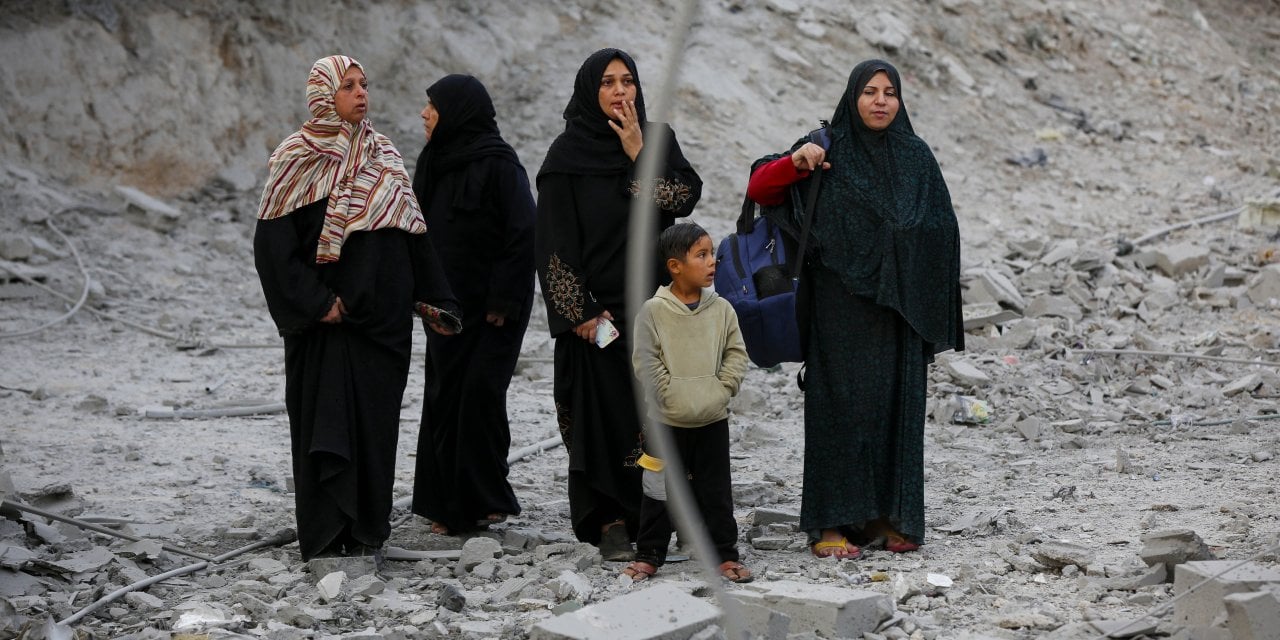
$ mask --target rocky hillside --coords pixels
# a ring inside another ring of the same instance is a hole
[[[1111,232],[1189,214],[1258,192],[1277,170],[1280,12],[1273,0],[1171,0],[1136,3],[1048,2],[1036,0],[892,0],[865,7],[795,0],[705,1],[680,67],[678,104],[651,104],[651,113],[673,121],[708,188],[702,216],[731,216],[752,159],[788,144],[833,109],[853,64],[867,56],[887,56],[904,71],[904,96],[920,134],[931,142],[948,173],[967,236],[980,247],[991,224],[1006,229],[1011,222],[1086,224]],[[497,102],[500,123],[528,166],[535,170],[555,133],[578,65],[595,48],[616,45],[635,53],[646,85],[656,91],[676,10],[672,2],[636,3],[608,0],[501,3],[389,1],[360,5],[290,3],[69,0],[44,3],[8,3],[0,24],[0,55],[23,63],[0,67],[0,116],[11,124],[0,137],[0,159],[74,185],[98,188],[122,183],[165,198],[191,196],[214,181],[248,192],[260,185],[270,149],[307,117],[302,90],[312,60],[339,51],[367,65],[374,99],[371,117],[412,162],[421,143],[419,117],[425,87],[446,72],[470,72],[483,79]],[[1028,207],[1026,192],[1053,191],[1054,202]]]

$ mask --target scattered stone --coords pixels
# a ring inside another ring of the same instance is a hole
[[[1280,264],[1272,264],[1263,268],[1250,280],[1247,291],[1248,298],[1256,305],[1263,306],[1269,306],[1280,300]]]
[[[140,591],[132,591],[125,594],[124,601],[136,609],[145,611],[162,609],[164,606],[164,601],[154,595]]]
[[[1070,543],[1060,542],[1044,542],[1032,549],[1029,554],[1037,561],[1051,568],[1059,568],[1069,565],[1074,565],[1078,567],[1088,567],[1096,562],[1095,552],[1087,547]]]
[[[1210,249],[1203,247],[1190,243],[1182,243],[1156,250],[1156,266],[1166,275],[1173,279],[1194,271],[1209,263]]]
[[[962,311],[964,330],[969,331],[988,326],[1002,326],[1022,317],[1018,312],[1001,307],[998,303],[992,302],[964,304]]]
[[[746,584],[746,591],[759,593],[759,604],[791,618],[787,634],[813,634],[828,638],[858,637],[863,633],[874,632],[883,621],[891,617],[894,609],[890,598],[885,594],[842,587],[786,581]],[[731,597],[738,597],[739,591],[730,592]]]
[[[166,233],[173,230],[183,218],[181,211],[176,208],[153,197],[135,188],[123,185],[117,185],[114,190],[126,201],[125,215],[130,217],[137,223],[159,232]]]
[[[1245,392],[1253,391],[1262,385],[1263,381],[1260,373],[1252,373],[1236,380],[1225,386],[1222,391],[1224,396],[1230,397]]]
[[[1028,304],[1025,310],[1025,315],[1032,318],[1049,317],[1057,317],[1069,319],[1078,323],[1083,317],[1083,312],[1079,306],[1068,298],[1062,296],[1044,295],[1035,298]]]
[[[0,237],[0,259],[11,261],[25,261],[29,259],[34,255],[35,248],[29,237],[7,234]]]
[[[337,599],[341,594],[342,586],[348,575],[341,571],[336,571],[326,575],[318,581],[316,586],[318,594],[322,602],[328,603]]]
[[[1171,567],[1189,561],[1215,560],[1215,558],[1205,543],[1192,529],[1168,529],[1151,532],[1142,536],[1143,547],[1139,553],[1140,558],[1149,566],[1161,564]]]
[[[463,573],[469,572],[483,562],[490,561],[503,555],[502,545],[496,540],[483,536],[477,536],[466,541],[463,545],[461,555],[456,566],[459,571]]]
[[[466,604],[466,597],[459,588],[451,584],[446,583],[441,588],[437,595],[436,604],[454,612],[461,612]]]
[[[553,580],[549,581],[547,586],[561,600],[576,600],[584,602],[588,601],[594,591],[590,580],[584,576],[568,571],[563,571]]]
[[[903,21],[886,11],[879,11],[868,16],[862,17],[856,21],[856,30],[871,46],[882,48],[891,53],[906,47],[913,40],[911,31]]]
[[[785,524],[798,525],[800,518],[799,514],[795,511],[762,507],[756,507],[752,512],[751,524],[758,527],[775,524]]]
[[[949,358],[943,364],[943,368],[951,377],[953,381],[962,386],[972,388],[990,386],[991,378],[984,372],[965,360],[957,358]]]

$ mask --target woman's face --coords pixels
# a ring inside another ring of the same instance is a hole
[[[347,71],[334,95],[334,104],[336,112],[341,119],[352,124],[357,124],[365,118],[368,108],[368,102],[367,81],[363,72],[359,67],[352,66]]]
[[[429,98],[427,102],[420,114],[423,120],[426,139],[429,143],[433,132],[437,126],[439,121],[439,114]]]
[[[875,74],[863,89],[856,102],[859,115],[866,126],[872,130],[879,131],[886,129],[894,120],[900,108],[900,103],[897,90],[893,85],[886,72],[880,71]]]
[[[608,65],[602,76],[599,91],[599,104],[603,112],[612,119],[617,120],[621,119],[624,103],[634,101],[637,93],[634,78],[624,62],[616,57]]]

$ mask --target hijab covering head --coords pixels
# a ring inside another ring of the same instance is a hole
[[[837,273],[849,292],[875,300],[879,304],[898,310],[935,353],[952,348],[963,349],[959,272],[959,230],[949,193],[937,162],[927,144],[915,134],[908,117],[899,72],[884,60],[868,60],[854,67],[831,121],[831,146],[827,156],[832,168],[823,176],[814,223],[814,237],[820,239],[819,263]],[[900,105],[895,118],[883,131],[867,128],[857,110],[857,99],[873,76],[884,71],[896,90]]]
[[[552,173],[565,173],[579,175],[609,175],[630,173],[634,164],[624,151],[617,134],[609,124],[611,116],[603,111],[598,101],[602,78],[608,65],[615,59],[621,60],[632,75],[636,92],[635,107],[642,128],[646,137],[654,130],[660,135],[672,136],[670,128],[662,123],[651,123],[647,119],[643,90],[635,62],[629,54],[617,48],[606,48],[591,54],[582,65],[576,75],[573,94],[564,110],[565,129],[552,144],[537,177]],[[672,168],[684,168],[690,166],[673,144],[666,147],[675,151],[669,159]]]
[[[310,72],[306,89],[307,105],[313,117],[282,142],[271,155],[268,164],[269,172],[257,217],[266,220],[284,216],[308,204],[327,198],[327,207],[315,258],[318,264],[338,261],[343,242],[350,233],[387,228],[399,228],[411,233],[426,233],[426,226],[400,155],[389,139],[375,131],[367,117],[354,125],[338,117],[333,99],[346,73],[353,67],[364,69],[355,59],[339,55],[317,59]]]
[[[423,208],[428,204],[441,176],[464,167],[466,171],[461,188],[455,189],[451,203],[454,209],[477,209],[483,200],[484,172],[471,164],[479,159],[494,156],[504,158],[515,164],[520,164],[516,151],[501,137],[492,100],[483,84],[471,75],[452,74],[442,78],[425,90],[439,117],[428,142],[420,154],[415,169],[413,187]]]

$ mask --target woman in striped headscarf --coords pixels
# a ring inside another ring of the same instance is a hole
[[[347,56],[329,56],[314,63],[307,82],[308,107],[313,117],[278,146],[271,156],[254,239],[255,262],[270,313],[285,343],[286,401],[290,423],[299,543],[303,559],[332,555],[378,555],[388,535],[400,406],[409,368],[413,310],[429,305],[455,313],[458,308],[426,234],[427,229],[399,152],[366,118],[369,103],[366,77],[360,64]],[[450,329],[430,324],[439,333]]]

